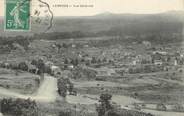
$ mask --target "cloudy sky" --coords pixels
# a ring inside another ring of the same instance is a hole
[[[105,12],[118,13],[129,13],[144,14],[159,13],[174,10],[184,10],[184,0],[42,0],[45,1],[51,6],[51,10],[53,11],[55,16],[82,16],[93,15]],[[3,16],[4,14],[5,0],[0,0],[0,16]],[[39,2],[36,0],[32,0],[32,9],[38,8]],[[81,8],[83,7],[76,7],[76,5],[93,5],[93,7]],[[65,7],[66,5],[70,5],[70,8]],[[75,4],[75,8],[74,6]]]

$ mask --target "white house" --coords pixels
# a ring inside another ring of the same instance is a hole
[[[164,63],[160,60],[155,60],[154,63],[156,65],[162,65]]]

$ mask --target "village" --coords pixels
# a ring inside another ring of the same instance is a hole
[[[80,115],[85,114],[85,116],[97,116],[100,111],[95,109],[100,107],[100,99],[107,100],[121,115],[122,111],[128,115],[143,116],[154,116],[159,113],[163,114],[165,116],[169,113],[176,113],[180,116],[182,116],[184,111],[183,103],[181,103],[184,90],[183,76],[184,54],[184,50],[181,45],[181,43],[171,43],[159,44],[145,40],[139,41],[133,40],[129,42],[122,41],[121,37],[105,37],[99,37],[75,39],[67,39],[51,41],[51,40],[36,39],[32,40],[25,44],[27,40],[17,41],[12,41],[4,42],[1,48],[0,65],[0,70],[1,76],[0,85],[2,93],[2,100],[6,95],[8,99],[13,97],[6,94],[6,91],[15,91],[11,94],[25,99],[31,98],[24,102],[32,102],[29,100],[36,100],[36,103],[39,104],[39,108],[36,107],[34,101],[33,103],[35,116],[40,116],[36,114],[39,109],[44,115],[61,116],[65,115],[67,116]],[[40,96],[34,96],[38,88],[39,95],[43,94],[41,91],[47,92],[47,89],[43,90],[43,87],[48,88],[48,92],[53,95],[49,98],[43,98],[53,102],[56,109],[60,108],[54,114],[48,107],[53,104],[48,103],[46,106],[41,102],[40,104]],[[2,104],[5,102],[11,104],[12,100],[8,101],[6,99],[1,102],[1,112],[4,114],[10,114],[13,112],[5,112],[9,109],[3,109]],[[130,38],[128,35],[123,38]],[[49,84],[50,80],[53,84]],[[66,112],[66,107],[69,111]],[[87,111],[82,109],[87,108]],[[54,78],[50,78],[51,75]],[[79,111],[76,110],[78,107]],[[53,89],[50,88],[51,85]]]

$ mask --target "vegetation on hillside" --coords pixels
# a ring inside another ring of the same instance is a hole
[[[29,99],[26,100],[22,99],[14,99],[16,100],[9,98],[11,99],[3,99],[1,102],[1,112],[6,115],[19,116],[38,116],[38,108],[36,102]]]

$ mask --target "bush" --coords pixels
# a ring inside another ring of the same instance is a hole
[[[163,104],[157,104],[156,109],[160,111],[166,111],[167,109],[165,105]]]
[[[82,79],[80,78],[85,79],[89,79],[87,80],[95,79],[96,78],[97,72],[93,70],[86,68],[76,67],[73,71],[72,69],[73,78],[76,79]]]
[[[71,116],[71,112],[67,111],[60,111],[59,114],[59,116]]]
[[[122,110],[111,110],[107,113],[106,114],[105,116],[155,116],[149,113],[146,113],[138,111],[132,110],[120,109]]]
[[[58,92],[60,96],[65,97],[66,97],[67,93],[67,83],[65,79],[60,79],[62,78],[58,79],[57,88],[58,86]]]
[[[29,70],[28,69],[28,67],[26,63],[25,62],[21,62],[18,66],[19,69],[25,71]]]
[[[1,102],[1,111],[3,114],[15,116],[38,116],[38,108],[36,102],[29,99],[26,100],[22,99],[16,99],[14,100],[10,98],[11,99],[3,99]]]
[[[177,104],[173,106],[173,110],[179,112],[183,112],[184,111],[184,107],[180,104]]]

